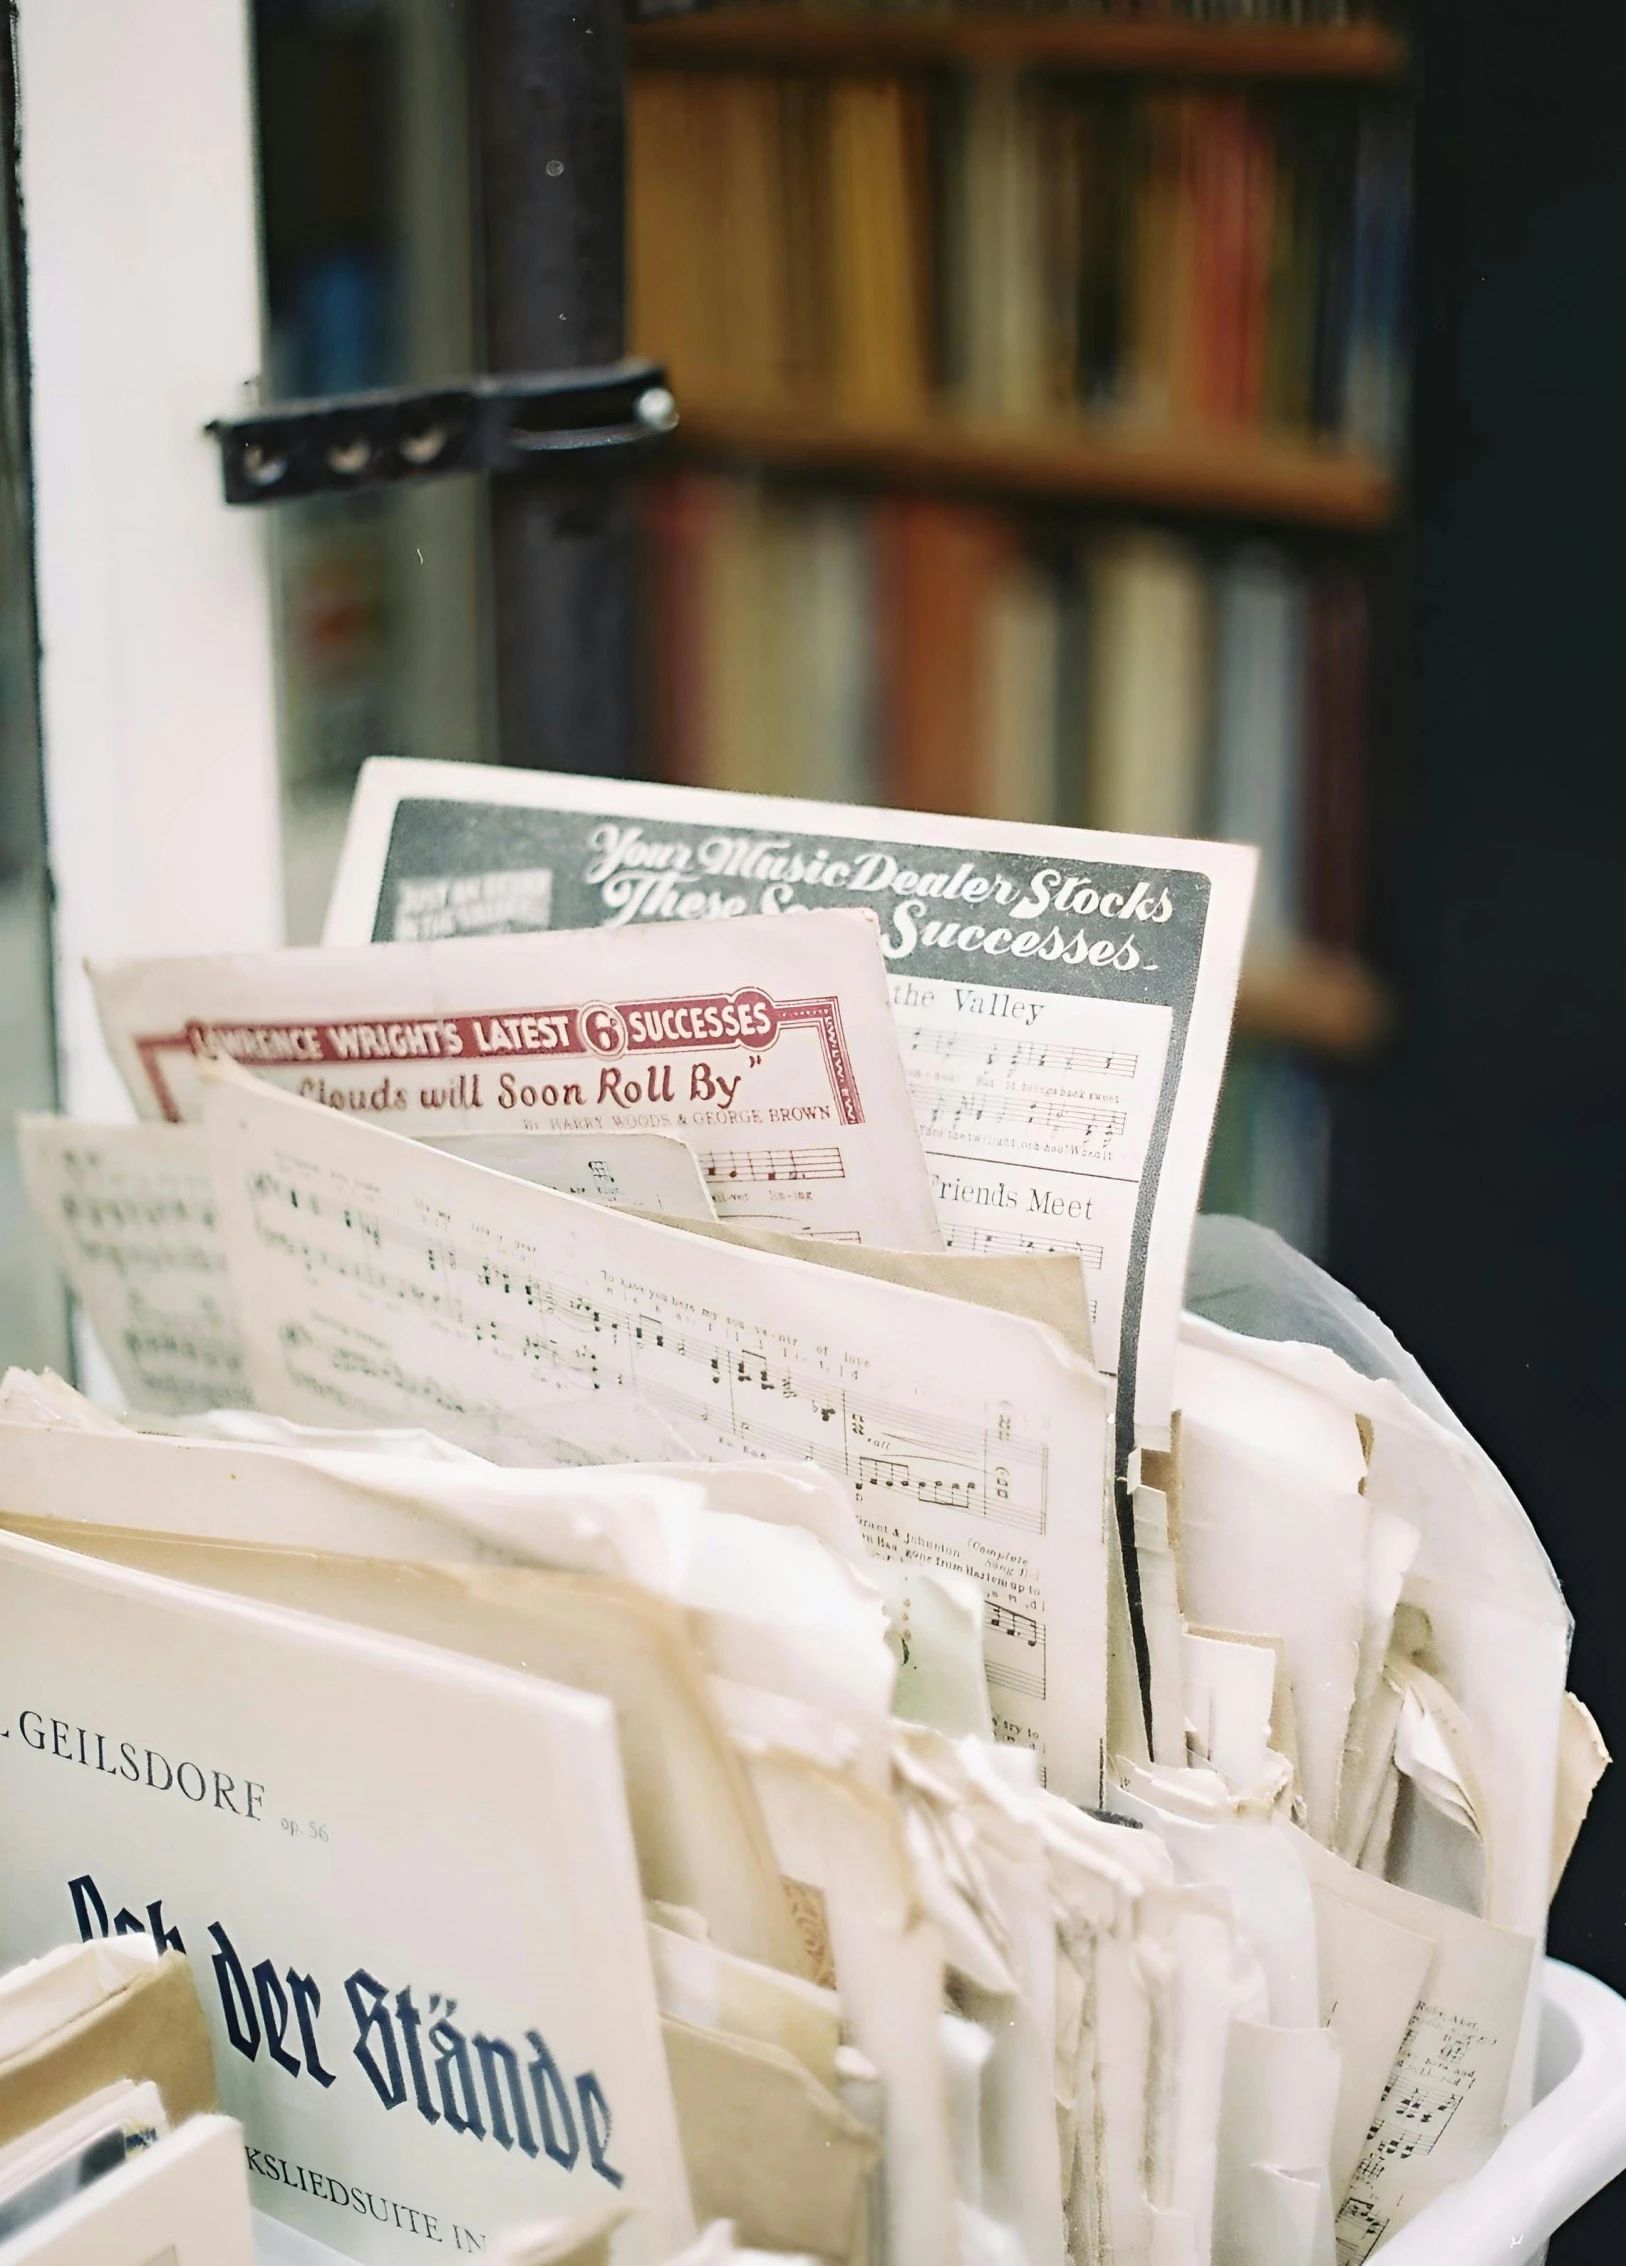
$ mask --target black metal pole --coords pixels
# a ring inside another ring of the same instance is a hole
[[[493,372],[548,371],[613,362],[624,353],[624,235],[625,45],[621,0],[473,0],[487,366]],[[504,763],[614,775],[634,767],[633,525],[627,487],[589,472],[514,475],[491,483],[490,500],[500,747]]]

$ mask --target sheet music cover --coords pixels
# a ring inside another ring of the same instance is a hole
[[[444,763],[373,760],[362,771],[326,930],[328,944],[692,922],[837,905],[870,907],[878,917],[908,1078],[945,1239],[951,1250],[1077,1252],[1086,1269],[1098,1363],[1119,1380],[1120,1442],[1167,1448],[1176,1328],[1188,1243],[1227,1045],[1256,858],[1246,847],[1125,836]]]
[[[636,2207],[612,2253],[619,2266],[663,2259],[692,2232],[610,1703],[433,1648],[240,1601],[0,1533],[0,1838],[7,1855],[0,1961],[14,1965],[74,1939],[141,1931],[189,1956],[211,2027],[222,2106],[244,2125],[253,2204],[366,2262],[478,2252],[501,2226],[623,2198]]]
[[[222,1056],[324,1108],[412,1135],[595,1135],[666,1132],[688,1141],[719,1212],[799,1232],[905,1249],[939,1249],[938,1223],[898,1049],[875,919],[866,908],[852,907],[793,922],[775,919],[596,935],[558,934],[130,961],[90,969],[108,1043],[140,1113],[179,1122],[197,1118],[201,1067]]]

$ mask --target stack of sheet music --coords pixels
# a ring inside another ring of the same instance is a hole
[[[50,1377],[11,1372],[0,1397],[0,1962],[138,1939],[190,1961],[256,2207],[356,2259],[404,2262],[431,2246],[531,2261],[705,2262],[755,2253],[872,2266],[1351,2266],[1485,2154],[1530,2098],[1535,1966],[1548,1898],[1605,1757],[1564,1684],[1569,1622],[1541,1549],[1505,1484],[1372,1319],[1307,1265],[1244,1331],[1180,1307],[1247,915],[1251,852],[451,766],[377,764],[363,776],[324,948],[94,969],[106,1034],[143,1123],[23,1122],[29,1191],[130,1405],[116,1417]],[[1241,1231],[1219,1256],[1224,1297],[1272,1258]]]
[[[181,2266],[251,2266],[253,2251],[241,2127],[215,2110],[209,2036],[187,1960],[138,1931],[60,1949],[0,1977],[0,2255],[23,2266],[147,2266],[159,2259]]]

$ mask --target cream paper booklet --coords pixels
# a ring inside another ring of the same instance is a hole
[[[188,1955],[210,2022],[223,2107],[244,2124],[252,2201],[363,2261],[410,2261],[429,2243],[474,2252],[502,2225],[622,2198],[635,2206],[613,2251],[617,2264],[661,2260],[693,2231],[610,1703],[431,1647],[232,1598],[0,1533],[0,1842],[7,1854],[0,1962],[35,1958],[63,1940],[138,1928]]]
[[[677,1132],[693,1147],[720,1213],[802,1232],[906,1249],[941,1249],[933,1199],[899,1056],[873,913],[859,907],[801,919],[627,930],[610,936],[554,935],[117,963],[90,970],[109,1047],[143,1116],[193,1121],[199,1113],[199,1065],[219,1054],[328,1109],[411,1134]]]
[[[1098,1363],[1119,1381],[1121,1405],[1141,1445],[1168,1448],[1175,1342],[1189,1240],[1230,1028],[1257,855],[1251,848],[890,811],[448,763],[373,759],[361,773],[325,933],[329,945],[573,929],[618,932],[653,925],[673,944],[691,923],[826,906],[867,906],[876,913],[908,1080],[947,1244],[958,1251],[1075,1251],[1086,1269]]]
[[[1099,1801],[1106,1711],[1110,1412],[1104,1380],[1053,1331],[1027,1318],[693,1234],[510,1180],[314,1105],[222,1063],[205,1077],[205,1124],[251,1384],[260,1409],[313,1423],[419,1423],[498,1462],[528,1464],[791,1457],[815,1462],[853,1485],[868,1548],[884,1559],[918,1558],[975,1579],[984,1597],[986,1661],[998,1735],[1038,1748],[1051,1784],[1086,1805]]]

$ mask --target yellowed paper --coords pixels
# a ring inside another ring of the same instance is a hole
[[[1435,1943],[1369,1905],[1342,1894],[1330,1878],[1312,1882],[1322,2016],[1337,2041],[1341,2060],[1337,2110],[1330,2150],[1329,2167],[1335,2205],[1344,2199],[1432,1963]]]
[[[620,1583],[513,1567],[437,1566],[193,1541],[110,1529],[40,1524],[34,1534],[114,1562],[434,1644],[612,1699],[644,1894],[700,1910],[723,1946],[796,1972],[803,1956],[756,1803],[710,1699],[680,1611]]]
[[[683,2147],[698,2219],[730,2221],[742,2243],[774,2251],[803,2251],[845,2264],[859,2248],[867,2222],[868,2183],[880,2154],[879,2143],[827,2088],[785,2049],[663,2016],[662,2026]]]
[[[727,1220],[710,1223],[684,1221],[689,1230],[745,1247],[808,1259],[814,1263],[1026,1317],[1048,1326],[1085,1361],[1094,1361],[1083,1272],[1076,1258],[1066,1253],[1030,1253],[988,1257],[957,1250],[939,1253],[882,1249],[814,1237],[794,1240],[767,1228]]]
[[[837,2060],[842,2042],[843,2015],[837,1993],[813,1981],[730,1954],[708,1938],[686,1934],[652,1920],[648,1931],[660,2011],[699,2028],[717,2030],[788,2052],[821,2085],[833,2092],[838,2082]]]
[[[499,2266],[610,2266],[610,2244],[615,2233],[629,2215],[629,2206],[616,2204],[566,2220],[551,2220],[505,2231],[494,2238],[488,2253]]]
[[[174,1952],[155,1960],[71,2020],[0,2061],[0,2146],[6,2145],[118,2077],[156,2082],[173,2125],[215,2106],[215,2083],[209,2036],[189,1966]]]
[[[1313,1890],[1319,1887],[1433,1946],[1432,1955],[1336,2221],[1340,2266],[1359,2266],[1388,2233],[1404,2224],[1442,2187],[1476,2169],[1502,2130],[1534,1951],[1532,1941],[1367,1875],[1298,1833],[1294,1839]],[[1410,1961],[1396,1955],[1390,1989],[1397,2004],[1409,1980]],[[1366,1969],[1367,1989],[1380,1989],[1383,1978]]]
[[[639,1461],[653,1454],[807,1456],[853,1485],[868,1547],[884,1557],[922,1556],[977,1581],[1001,1625],[985,1639],[997,1735],[1035,1747],[1056,1789],[1088,1805],[1099,1801],[1105,1722],[1109,1409],[1104,1381],[1047,1330],[1028,1320],[770,1254],[739,1249],[493,1176],[276,1091],[225,1066],[213,1072],[206,1107],[222,1214],[258,1403],[288,1416],[369,1423],[409,1416],[504,1462]]]
[[[1611,1759],[1599,1729],[1585,1705],[1572,1694],[1566,1692],[1560,1725],[1557,1800],[1555,1805],[1551,1889],[1555,1895],[1596,1787]]]
[[[19,1155],[28,1196],[72,1292],[84,1309],[130,1406],[164,1415],[247,1404],[249,1394],[204,1143],[197,1129],[154,1125],[94,1125],[22,1112],[16,1121]]]

